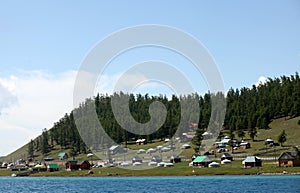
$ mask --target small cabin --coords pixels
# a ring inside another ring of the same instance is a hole
[[[138,139],[137,141],[136,139],[136,144],[139,145],[143,145],[147,144],[147,140],[145,139]]]
[[[71,160],[67,162],[66,163],[66,169],[69,170],[90,170],[91,166],[91,165],[88,161],[84,160],[86,161],[81,161]]]
[[[208,139],[209,139],[213,138],[213,134],[206,131],[207,132],[205,132],[202,134],[203,140]]]
[[[55,159],[51,157],[45,157],[44,160],[46,162],[53,161]]]
[[[197,156],[192,162],[193,166],[202,167],[208,167],[209,164],[213,162],[206,156]]]
[[[224,139],[220,140],[222,141],[216,142],[214,146],[217,148],[219,147],[220,148],[225,147],[229,145],[230,145],[230,143],[231,139],[227,136],[225,136]]]
[[[261,167],[262,165],[262,160],[259,158],[255,156],[247,156],[247,158],[246,159],[242,161],[242,165],[243,164],[245,168],[252,167]]]
[[[188,144],[183,144],[181,147],[181,149],[188,149],[192,147]]]
[[[142,159],[138,156],[134,156],[136,157],[133,157],[132,162],[133,163],[139,162],[142,163]]]
[[[278,166],[281,167],[289,167],[300,166],[300,157],[299,155],[298,157],[296,152],[283,152],[278,159]]]
[[[160,162],[162,162],[162,158],[159,156],[152,156],[152,157],[151,161],[159,163]]]
[[[170,158],[170,163],[176,163],[181,162],[181,158],[177,155],[172,155]]]
[[[111,155],[119,154],[127,152],[125,150],[125,148],[124,150],[121,146],[117,145],[113,145],[115,146],[112,146],[109,148]]]
[[[60,152],[58,155],[58,156],[60,160],[64,160],[68,158],[68,154],[65,152]]]
[[[275,144],[273,143],[275,142],[271,139],[269,138],[265,140],[265,145]]]
[[[249,149],[251,147],[250,143],[246,142],[241,142],[239,146],[241,147],[239,148],[245,149]]]
[[[189,134],[185,133],[182,134],[181,142],[189,142],[193,139],[194,135]]]
[[[221,157],[221,161],[225,160],[225,159],[233,161],[233,158],[231,154],[224,152],[226,153],[223,153]]]
[[[52,164],[48,164],[47,167],[47,171],[51,172],[58,171],[59,171],[59,169],[58,164],[50,163]]]

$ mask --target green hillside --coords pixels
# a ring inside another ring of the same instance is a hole
[[[261,156],[261,157],[276,156],[280,155],[284,151],[294,151],[294,146],[300,146],[300,139],[299,141],[300,133],[300,126],[298,123],[300,117],[295,117],[297,118],[287,119],[283,118],[277,119],[273,121],[269,124],[270,129],[259,129],[256,137],[254,142],[252,142],[248,134],[244,138],[245,141],[249,141],[251,144],[251,148],[243,150],[235,150],[233,154],[249,154]],[[269,147],[266,149],[264,142],[265,139],[270,138],[276,142],[278,136],[282,131],[284,129],[287,135],[287,140],[284,144],[283,147],[279,146],[271,148]],[[28,143],[22,147],[8,155],[0,159],[2,161],[13,161],[22,158],[28,154],[27,152],[28,148]],[[69,153],[71,152],[71,149],[60,149],[58,145],[50,152],[46,155],[58,160],[58,153],[62,151]],[[155,141],[151,143],[144,146],[140,146],[130,145],[129,147],[133,149],[143,148],[146,149],[151,147],[155,147],[164,143],[159,141]],[[182,152],[182,156],[189,157],[194,153],[194,149],[187,149]],[[76,155],[76,159],[86,159],[86,154],[80,154]],[[34,159],[41,161],[45,156],[42,154],[38,154]],[[96,160],[96,157],[92,158]]]
[[[72,157],[83,158],[91,150],[100,150],[111,146],[111,142],[105,137],[103,131],[99,131],[97,123],[99,120],[105,132],[115,143],[124,144],[145,137],[149,143],[146,147],[161,145],[161,141],[172,136],[178,131],[180,137],[184,131],[195,132],[195,136],[192,141],[192,148],[182,153],[187,156],[198,151],[202,141],[202,134],[206,131],[223,128],[222,136],[226,135],[233,139],[243,139],[251,143],[252,148],[243,150],[239,149],[235,150],[235,154],[253,154],[263,156],[276,156],[284,150],[292,150],[293,146],[299,145],[297,138],[299,134],[300,98],[300,77],[297,73],[288,77],[284,76],[277,78],[269,78],[266,83],[256,86],[254,84],[251,88],[229,89],[226,96],[222,93],[207,93],[201,96],[196,93],[183,96],[173,96],[169,98],[163,95],[155,96],[118,93],[111,95],[99,95],[85,100],[78,107],[55,123],[52,128],[44,129],[41,135],[16,151],[1,159],[9,161],[31,158],[38,160],[48,156],[57,159],[57,154],[62,151],[69,153]],[[271,148],[264,144],[264,139],[271,138],[276,142],[279,135],[284,129],[287,135],[287,140],[282,147],[276,146]],[[166,108],[166,117],[164,117],[161,109],[150,116],[149,109],[154,102],[161,102]],[[152,123],[147,127],[143,128],[145,132],[149,131],[149,135],[136,134],[135,131],[141,130],[137,124],[132,124],[132,119],[139,123]],[[116,101],[117,113],[122,117],[123,125],[117,120],[112,105],[111,101]],[[156,131],[152,132],[159,120],[165,120]],[[226,111],[225,118],[222,126],[222,118],[226,104]],[[84,127],[82,134],[77,128]],[[195,107],[198,102],[199,110]],[[96,116],[92,115],[96,109]],[[154,115],[155,119],[149,119]],[[214,119],[210,125],[210,119]],[[132,133],[126,129],[131,129]]]
[[[250,142],[252,148],[243,150],[235,150],[234,153],[237,154],[241,153],[261,156],[262,157],[277,157],[284,151],[295,151],[294,146],[300,146],[300,139],[299,141],[300,133],[300,126],[298,123],[300,116],[295,118],[289,119],[282,118],[276,119],[269,124],[270,129],[259,129],[254,141],[253,142],[247,133],[243,140]],[[286,136],[286,141],[281,148],[281,146],[274,146],[272,147],[265,145],[265,140],[269,138],[275,141],[273,142],[278,142],[278,137],[283,130],[285,130]]]

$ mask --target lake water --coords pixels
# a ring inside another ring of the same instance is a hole
[[[300,176],[288,176],[202,176],[180,177],[0,177],[0,192],[52,192],[123,192],[187,192],[191,193],[198,192],[267,192],[293,193],[300,192]]]

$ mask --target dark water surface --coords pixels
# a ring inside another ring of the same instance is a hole
[[[285,193],[289,192],[293,193],[300,192],[300,176],[290,176],[285,176],[202,176],[180,177],[0,177],[0,192],[64,192],[145,192],[192,192],[190,193],[199,192],[272,192]]]

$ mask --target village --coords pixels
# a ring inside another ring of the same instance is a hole
[[[108,153],[105,158],[99,159],[96,154],[90,153],[86,154],[86,159],[77,160],[69,156],[68,152],[59,152],[56,157],[44,157],[42,161],[18,159],[16,162],[0,162],[1,167],[0,172],[4,170],[11,171],[11,176],[27,176],[33,174],[44,174],[62,171],[68,172],[77,171],[84,171],[88,175],[92,175],[100,168],[115,168],[120,170],[125,169],[129,169],[138,170],[155,168],[159,167],[172,168],[176,171],[177,165],[188,170],[188,168],[193,168],[191,175],[193,175],[196,168],[217,168],[211,174],[213,175],[216,170],[220,171],[225,170],[230,173],[231,168],[240,168],[240,174],[247,173],[247,169],[254,168],[258,168],[254,174],[264,174],[262,169],[264,165],[271,166],[282,169],[282,174],[288,174],[287,169],[300,166],[300,157],[299,150],[294,152],[287,151],[282,153],[277,157],[271,157],[267,156],[259,157],[254,155],[238,154],[233,152],[251,148],[251,143],[234,139],[232,140],[226,135],[222,140],[215,142],[211,150],[203,153],[195,153],[190,156],[173,154],[178,147],[183,151],[191,151],[191,146],[183,139],[191,136],[185,135],[180,142],[175,145],[173,141],[169,139],[165,139],[164,143],[153,148],[143,149],[147,144],[147,139],[138,139],[134,145],[137,149],[134,154],[128,154],[127,149],[119,145],[110,146]],[[267,147],[272,147],[278,144],[269,138],[262,142]],[[210,134],[206,132],[203,135],[204,139],[210,139]],[[111,175],[109,172],[107,175]],[[268,171],[268,173],[273,171]]]

